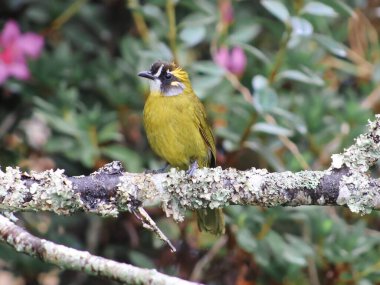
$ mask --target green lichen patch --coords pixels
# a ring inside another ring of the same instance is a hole
[[[7,167],[5,172],[0,170],[0,205],[1,209],[9,210],[16,209],[22,207],[24,199],[28,192],[27,188],[22,180],[22,174],[19,168],[15,168]]]
[[[347,149],[341,154],[336,154],[332,156],[332,168],[340,168],[345,165],[354,170],[359,171],[363,173],[368,171],[371,166],[380,158],[380,115],[376,115],[376,121],[369,121],[368,127],[369,131],[365,134],[360,135],[355,141],[355,144],[351,146]]]
[[[374,201],[378,200],[377,199],[378,193],[375,188],[371,187],[367,175],[355,172],[353,172],[348,176],[344,176],[340,184],[340,188],[339,195],[337,201],[337,205],[347,205],[352,212],[363,214],[369,214],[374,206]]]
[[[63,176],[64,170],[59,169],[55,170],[49,170],[39,173],[32,172],[30,176],[33,181],[35,181],[30,187],[30,192],[33,198],[28,203],[28,205],[36,209],[44,211],[52,211],[58,214],[68,214],[77,211],[77,209],[82,208],[83,204],[79,195],[74,192],[71,181],[70,182],[64,174]]]
[[[1,208],[9,211],[16,210],[52,211],[58,214],[68,214],[77,211],[77,209],[82,207],[82,203],[78,194],[75,194],[71,183],[64,174],[64,170],[50,170],[38,173],[34,172],[28,175],[23,173],[17,168],[7,167],[5,172],[0,171],[0,194]],[[28,188],[26,185],[25,180],[32,181]]]

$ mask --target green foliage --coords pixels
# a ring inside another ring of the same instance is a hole
[[[367,120],[380,110],[377,97],[380,74],[378,31],[380,27],[373,15],[372,1],[293,1],[285,0],[237,1],[219,0],[173,1],[175,10],[170,10],[170,0],[142,1],[16,1],[6,0],[0,4],[2,15],[0,26],[11,18],[17,20],[23,32],[32,31],[44,34],[46,44],[41,57],[29,64],[32,76],[28,81],[7,80],[0,88],[0,165],[19,165],[27,169],[41,170],[53,167],[64,168],[69,175],[87,174],[110,160],[121,160],[128,171],[142,171],[146,168],[160,168],[163,164],[149,149],[142,126],[142,108],[149,89],[145,82],[137,77],[137,73],[148,68],[157,59],[178,61],[190,74],[194,89],[205,105],[218,143],[218,165],[243,169],[251,167],[267,168],[272,171],[312,169],[324,169],[329,166],[331,154],[339,152],[352,143],[354,138],[364,130]],[[208,284],[376,284],[380,282],[378,255],[380,240],[377,212],[365,217],[356,216],[343,209],[312,207],[264,209],[253,207],[232,206],[226,209],[228,244],[215,255],[201,277]],[[151,213],[179,250],[175,256],[129,214],[116,219],[104,219],[79,215],[69,218],[43,214],[23,214],[22,218],[26,227],[38,236],[78,248],[87,249],[96,254],[145,267],[156,267],[161,271],[189,279],[195,264],[218,239],[197,231],[195,219],[190,215],[184,223],[177,225],[163,217],[160,209],[151,209]],[[6,267],[33,285],[43,277],[42,271],[59,276],[62,284],[103,284],[105,281],[68,272],[59,272],[51,267],[13,252],[1,245],[0,256]],[[243,48],[248,63],[242,73],[236,75],[214,62],[220,47]],[[168,14],[175,12],[175,26],[170,22]]]

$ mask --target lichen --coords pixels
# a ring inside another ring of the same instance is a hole
[[[136,197],[137,193],[137,189],[136,185],[133,184],[133,180],[131,176],[132,175],[125,175],[120,177],[120,182],[117,187],[118,187],[117,192],[117,200],[118,206],[121,210],[125,210],[131,211],[131,209],[130,205],[133,197]]]
[[[24,196],[27,191],[27,187],[24,184],[21,178],[22,177],[21,172],[19,168],[15,168],[7,167],[5,172],[0,170],[0,200],[2,201],[0,205],[3,209],[6,204],[6,210],[10,210],[14,208],[18,208],[22,204],[24,200]]]
[[[356,172],[353,172],[351,175],[343,177],[340,184],[340,188],[339,195],[337,199],[337,205],[347,205],[352,212],[363,214],[369,214],[374,206],[374,202],[377,196],[377,192],[375,188],[371,187],[367,175]]]
[[[166,193],[163,203],[164,210],[168,216],[172,216],[177,220],[183,220],[185,209],[218,208],[226,206],[231,203],[238,204],[262,205],[267,207],[290,204],[291,198],[296,199],[298,203],[303,202],[307,204],[312,203],[312,199],[307,190],[315,190],[319,185],[320,179],[329,172],[316,172],[306,171],[295,174],[290,172],[274,173],[269,173],[264,169],[251,169],[247,171],[239,171],[235,169],[229,169],[223,170],[219,167],[210,169],[200,169],[194,172],[193,176],[189,176],[183,171],[179,171],[172,169],[164,176],[157,180],[155,184],[159,183],[163,193]],[[287,190],[296,189],[296,197],[291,197],[287,194]]]
[[[355,144],[351,146],[347,149],[341,154],[334,154],[332,157],[332,163],[331,167],[338,169],[345,165],[352,169],[363,173],[367,172],[372,165],[380,158],[380,115],[376,115],[376,121],[369,121],[368,126],[369,131],[365,134],[361,134],[360,136],[355,139]]]
[[[32,199],[29,203],[30,206],[33,206],[43,211],[53,211],[59,214],[69,214],[70,212],[74,212],[83,205],[79,195],[74,192],[71,181],[67,179],[64,174],[63,176],[64,170],[58,169],[56,170],[49,170],[40,173],[32,172],[31,175],[32,180],[36,181],[31,187],[34,193]]]
[[[116,197],[117,207],[122,210],[126,210],[131,211],[145,201],[149,204],[159,196],[159,193],[152,179],[153,174],[138,174],[126,173],[120,177],[120,182],[117,187],[117,192]]]
[[[77,209],[82,207],[82,203],[79,195],[74,192],[71,183],[63,173],[65,172],[61,169],[44,171],[40,173],[32,172],[28,175],[23,173],[17,168],[7,167],[5,172],[0,171],[0,198],[2,202],[0,207],[7,210],[16,210],[25,209],[39,211],[52,211],[58,214],[66,214],[77,211]],[[23,176],[33,182],[29,188],[24,183]]]
[[[100,201],[96,204],[96,208],[92,209],[88,209],[89,212],[93,212],[104,217],[109,216],[113,217],[117,217],[119,215],[119,211],[118,210],[115,206],[114,199],[113,199],[109,202]]]

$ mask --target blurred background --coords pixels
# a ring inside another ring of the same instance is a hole
[[[111,160],[120,160],[128,171],[140,172],[146,169],[157,169],[165,165],[149,149],[142,125],[142,110],[148,91],[147,82],[136,76],[139,71],[146,70],[156,60],[175,60],[190,73],[194,89],[205,105],[216,136],[218,148],[217,161],[222,168],[233,167],[243,170],[252,167],[281,171],[319,170],[329,168],[331,154],[340,152],[353,143],[353,139],[365,130],[366,123],[380,109],[380,0],[320,1],[296,0],[261,1],[203,0],[185,1],[163,0],[144,1],[134,0],[85,0],[67,1],[1,0],[0,5],[0,166],[19,166],[23,169],[39,171],[54,168],[64,168],[67,175],[88,174]],[[148,211],[179,250],[175,255],[154,236],[142,227],[132,214],[126,213],[116,218],[101,218],[94,215],[80,214],[66,217],[45,213],[19,213],[20,224],[36,236],[111,259],[147,268],[155,268],[164,273],[211,284],[251,285],[256,284],[380,284],[380,220],[377,212],[361,217],[344,208],[322,207],[272,208],[232,206],[225,209],[228,233],[221,238],[198,232],[194,216],[190,212],[185,222],[177,224],[164,216],[160,208],[152,208]],[[38,284],[45,285],[116,284],[110,281],[73,271],[64,271],[14,251],[6,245],[0,245],[0,284]]]

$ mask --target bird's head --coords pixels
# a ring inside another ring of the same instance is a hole
[[[137,76],[143,77],[149,79],[150,89],[151,93],[160,94],[166,96],[176,96],[184,93],[187,89],[191,89],[189,78],[187,72],[182,69],[173,63],[169,63],[161,61],[156,61],[158,62],[153,63],[150,70],[141,72]]]

